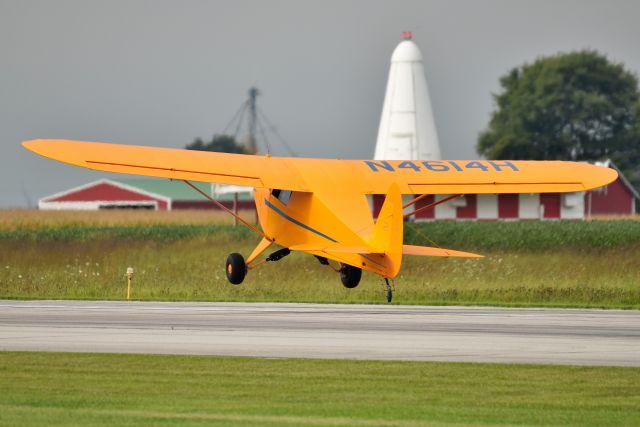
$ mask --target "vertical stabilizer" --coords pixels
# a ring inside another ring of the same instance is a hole
[[[385,263],[387,266],[387,273],[390,278],[396,277],[400,269],[402,259],[403,231],[403,221],[402,196],[397,184],[392,184],[387,194],[383,205],[377,219],[369,244],[385,255],[389,262]]]

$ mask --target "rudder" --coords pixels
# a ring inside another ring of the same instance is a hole
[[[399,272],[402,260],[403,250],[403,219],[402,196],[398,185],[394,183],[390,186],[379,214],[370,239],[369,244],[384,254],[388,261],[386,264],[388,277],[392,278],[397,276]]]

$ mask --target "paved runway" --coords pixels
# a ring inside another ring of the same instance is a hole
[[[55,301],[0,301],[0,350],[66,351],[91,352],[225,355],[272,357],[331,358],[563,364],[640,366],[640,312],[612,310],[510,309],[459,307],[445,307],[237,303],[170,303]]]

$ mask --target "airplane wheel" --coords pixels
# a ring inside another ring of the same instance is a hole
[[[362,271],[360,268],[354,267],[346,264],[342,264],[342,267],[340,271],[342,284],[347,288],[351,289],[357,287],[361,279]]]
[[[242,283],[246,275],[247,270],[246,265],[244,259],[241,254],[237,253],[233,253],[228,256],[226,263],[226,275],[229,282],[235,285]]]

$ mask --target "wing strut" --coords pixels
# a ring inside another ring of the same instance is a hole
[[[446,202],[461,196],[461,194],[457,194],[448,197],[441,200],[415,210],[404,215],[403,217],[408,217],[414,215],[418,213],[434,207],[438,205]],[[415,199],[419,199],[421,197],[419,197]]]
[[[271,240],[260,230],[246,221],[215,199],[198,188],[189,181],[187,180],[183,180],[186,184],[206,198],[210,201],[217,205],[219,208],[235,217],[237,220],[264,238],[270,241]]]
[[[405,209],[410,206],[425,198],[429,196],[431,194],[423,194],[414,198],[404,205],[403,204],[403,209]]]

